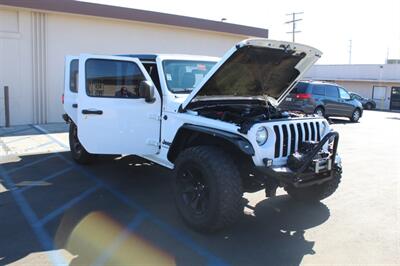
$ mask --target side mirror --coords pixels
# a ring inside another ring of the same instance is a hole
[[[147,103],[152,103],[155,101],[154,92],[154,86],[148,81],[144,80],[143,82],[142,80],[139,86],[139,96],[140,98],[144,98]]]

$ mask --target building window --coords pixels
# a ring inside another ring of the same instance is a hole
[[[139,67],[135,63],[131,62],[99,59],[89,59],[86,63],[86,91],[88,96],[95,97],[129,98],[139,98],[139,85],[145,78]]]

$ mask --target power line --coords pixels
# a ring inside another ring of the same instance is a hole
[[[304,12],[295,12],[291,13],[285,15],[290,16],[291,16],[293,20],[285,22],[285,24],[292,24],[292,31],[286,33],[291,34],[292,34],[292,41],[295,42],[295,35],[296,33],[300,33],[302,31],[297,31],[296,28],[296,24],[297,22],[303,20],[301,19],[296,19],[296,16],[302,14],[304,14]]]

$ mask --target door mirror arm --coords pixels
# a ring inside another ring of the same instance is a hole
[[[155,102],[154,91],[154,86],[149,81],[145,80],[142,80],[139,86],[139,96],[140,98],[144,98],[146,103],[151,103]]]

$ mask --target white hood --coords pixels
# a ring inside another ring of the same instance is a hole
[[[182,104],[180,109],[183,110],[192,102],[211,97],[237,96],[246,97],[267,97],[278,105],[295,84],[310,67],[318,60],[322,53],[317,49],[307,46],[295,43],[267,40],[269,39],[247,39],[237,44],[226,53],[219,63],[216,64],[205,77],[193,90]]]

